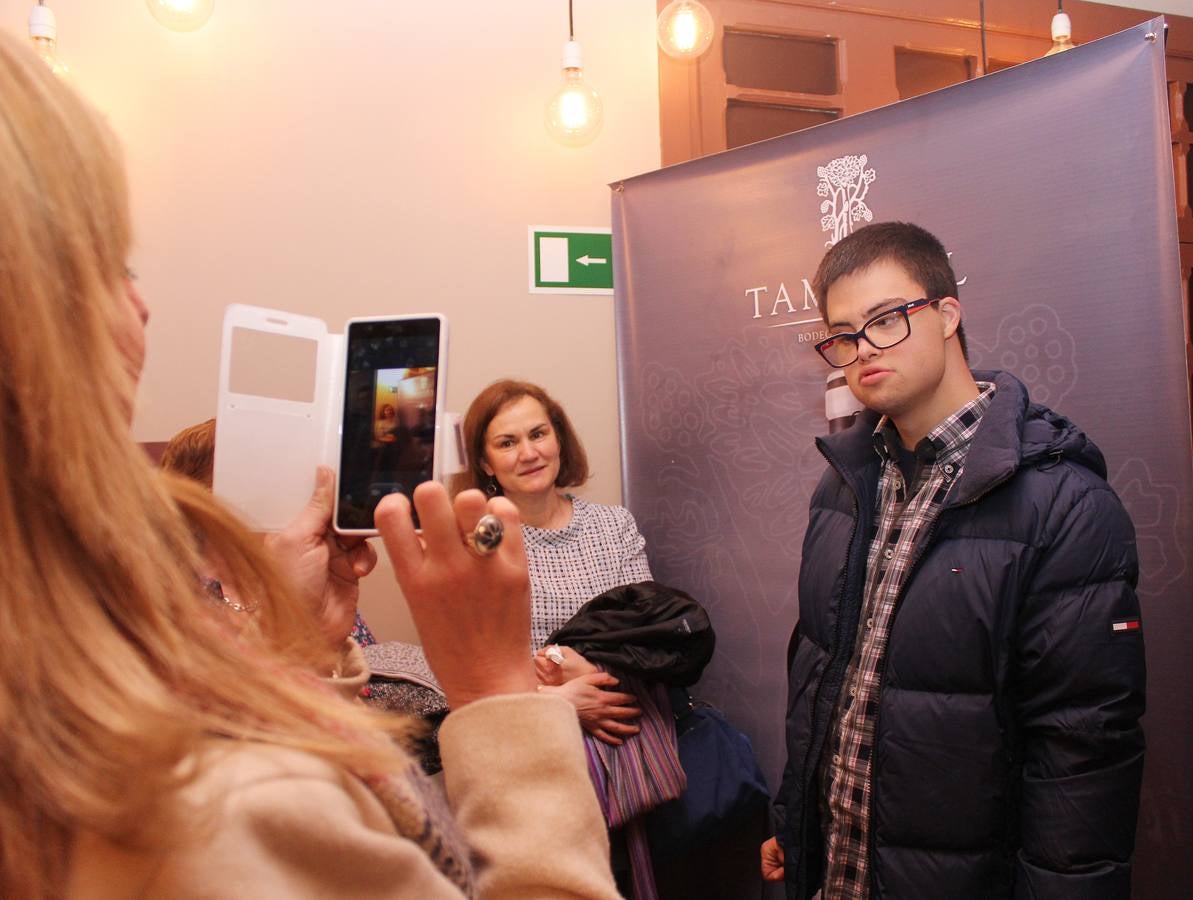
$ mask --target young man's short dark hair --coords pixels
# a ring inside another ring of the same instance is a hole
[[[903,222],[882,222],[867,226],[844,238],[829,250],[821,261],[813,281],[813,291],[820,304],[821,315],[827,320],[827,292],[837,280],[863,270],[880,261],[889,260],[901,266],[911,278],[921,285],[928,300],[957,296],[957,283],[946,250],[937,238],[920,226]],[[964,355],[968,358],[967,343],[962,324],[956,332]],[[909,297],[903,299],[912,300],[921,298]]]

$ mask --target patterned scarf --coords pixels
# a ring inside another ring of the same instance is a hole
[[[443,792],[423,772],[415,759],[405,752],[398,769],[381,773],[354,771],[386,810],[398,834],[418,845],[441,873],[453,883],[465,897],[473,898],[477,895],[468,844],[456,824]],[[349,685],[368,677],[361,648],[349,639],[344,668],[349,676],[341,680],[341,686]],[[329,725],[328,729],[354,743],[375,746],[389,738],[381,733],[350,730],[338,725]],[[304,672],[297,676],[310,682],[312,688],[341,696],[345,693],[335,683]]]
[[[455,822],[443,792],[432,783],[413,759],[407,758],[401,771],[368,776],[362,779],[385,808],[399,834],[419,845],[443,875],[453,882],[466,897],[475,898],[476,889],[467,845]]]

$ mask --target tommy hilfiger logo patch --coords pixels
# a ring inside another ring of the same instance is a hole
[[[1141,624],[1138,618],[1118,620],[1112,622],[1112,632],[1122,632],[1137,631],[1141,629]]]

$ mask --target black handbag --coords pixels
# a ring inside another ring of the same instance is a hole
[[[691,698],[686,691],[673,689],[671,693],[676,719],[678,754],[687,779],[687,789],[678,799],[659,806],[647,814],[647,829],[652,852],[664,856],[691,849],[715,838],[723,838],[726,832],[766,807],[770,801],[769,791],[748,737],[730,723],[720,711],[708,704]]]

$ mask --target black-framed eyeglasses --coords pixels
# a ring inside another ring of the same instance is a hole
[[[814,345],[815,349],[828,364],[835,368],[844,368],[858,359],[858,340],[864,338],[874,349],[886,349],[894,346],[905,340],[910,334],[910,315],[940,301],[936,299],[919,299],[907,302],[871,317],[857,332],[845,332],[834,334]]]

